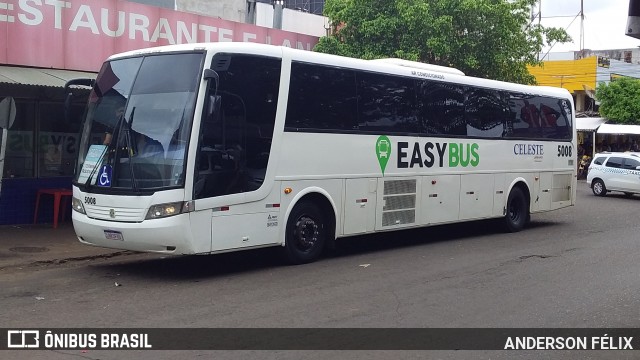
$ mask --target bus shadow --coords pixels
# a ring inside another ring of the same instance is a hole
[[[115,263],[95,264],[92,268],[108,276],[122,273],[147,280],[189,280],[210,279],[221,276],[241,274],[268,269],[287,268],[287,263],[281,255],[280,247],[267,248],[212,255],[171,256],[148,259],[127,260]],[[484,236],[510,236],[503,231],[500,223],[494,220],[483,220],[471,222],[435,226],[418,229],[411,229],[357,236],[339,239],[334,249],[326,251],[324,257],[319,260],[321,267],[323,259],[335,259],[410,247],[425,246],[435,243],[456,240],[478,239]],[[554,226],[555,222],[533,221],[528,225],[528,229]]]
[[[95,265],[93,269],[108,274],[126,274],[130,276],[143,278],[147,280],[152,279],[164,280],[168,279],[181,280],[194,280],[234,274],[238,274],[282,266],[284,263],[276,247],[220,254],[202,255],[185,255],[161,257],[146,259],[126,260],[122,262]]]
[[[501,220],[492,219],[452,224],[439,225],[417,229],[411,229],[365,235],[339,239],[335,250],[330,252],[330,256],[337,257],[348,256],[408,247],[420,246],[442,242],[457,240],[479,239],[484,236],[510,236],[511,234],[504,231]],[[555,222],[541,221],[531,221],[523,231],[535,228],[541,228],[555,225]]]

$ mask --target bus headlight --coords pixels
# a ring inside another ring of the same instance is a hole
[[[150,207],[145,219],[154,219],[172,216],[182,213],[184,206],[184,202],[172,202],[174,203],[169,203],[153,205]]]
[[[86,214],[83,204],[81,200],[74,197],[72,197],[72,209],[82,214]]]

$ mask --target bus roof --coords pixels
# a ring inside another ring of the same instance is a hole
[[[389,59],[365,60],[279,46],[244,42],[212,42],[208,43],[201,43],[181,44],[139,49],[109,56],[108,60],[154,53],[189,51],[207,51],[241,53],[248,53],[265,56],[284,58],[304,62],[348,68],[413,77],[424,78],[477,86],[515,91],[531,94],[552,96],[562,98],[572,99],[571,95],[566,89],[544,86],[531,86],[469,76],[465,76],[463,72],[453,68],[398,59]]]

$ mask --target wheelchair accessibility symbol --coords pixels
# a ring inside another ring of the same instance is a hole
[[[103,165],[100,170],[99,174],[98,175],[98,185],[102,187],[110,187],[111,185],[112,171],[112,167],[109,165]]]

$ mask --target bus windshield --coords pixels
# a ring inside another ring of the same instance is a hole
[[[204,53],[172,53],[133,57],[109,61],[103,65],[90,96],[87,114],[83,129],[75,181],[78,186],[96,186],[107,192],[112,188],[120,192],[183,187],[185,179],[184,173],[186,166],[185,162]]]

